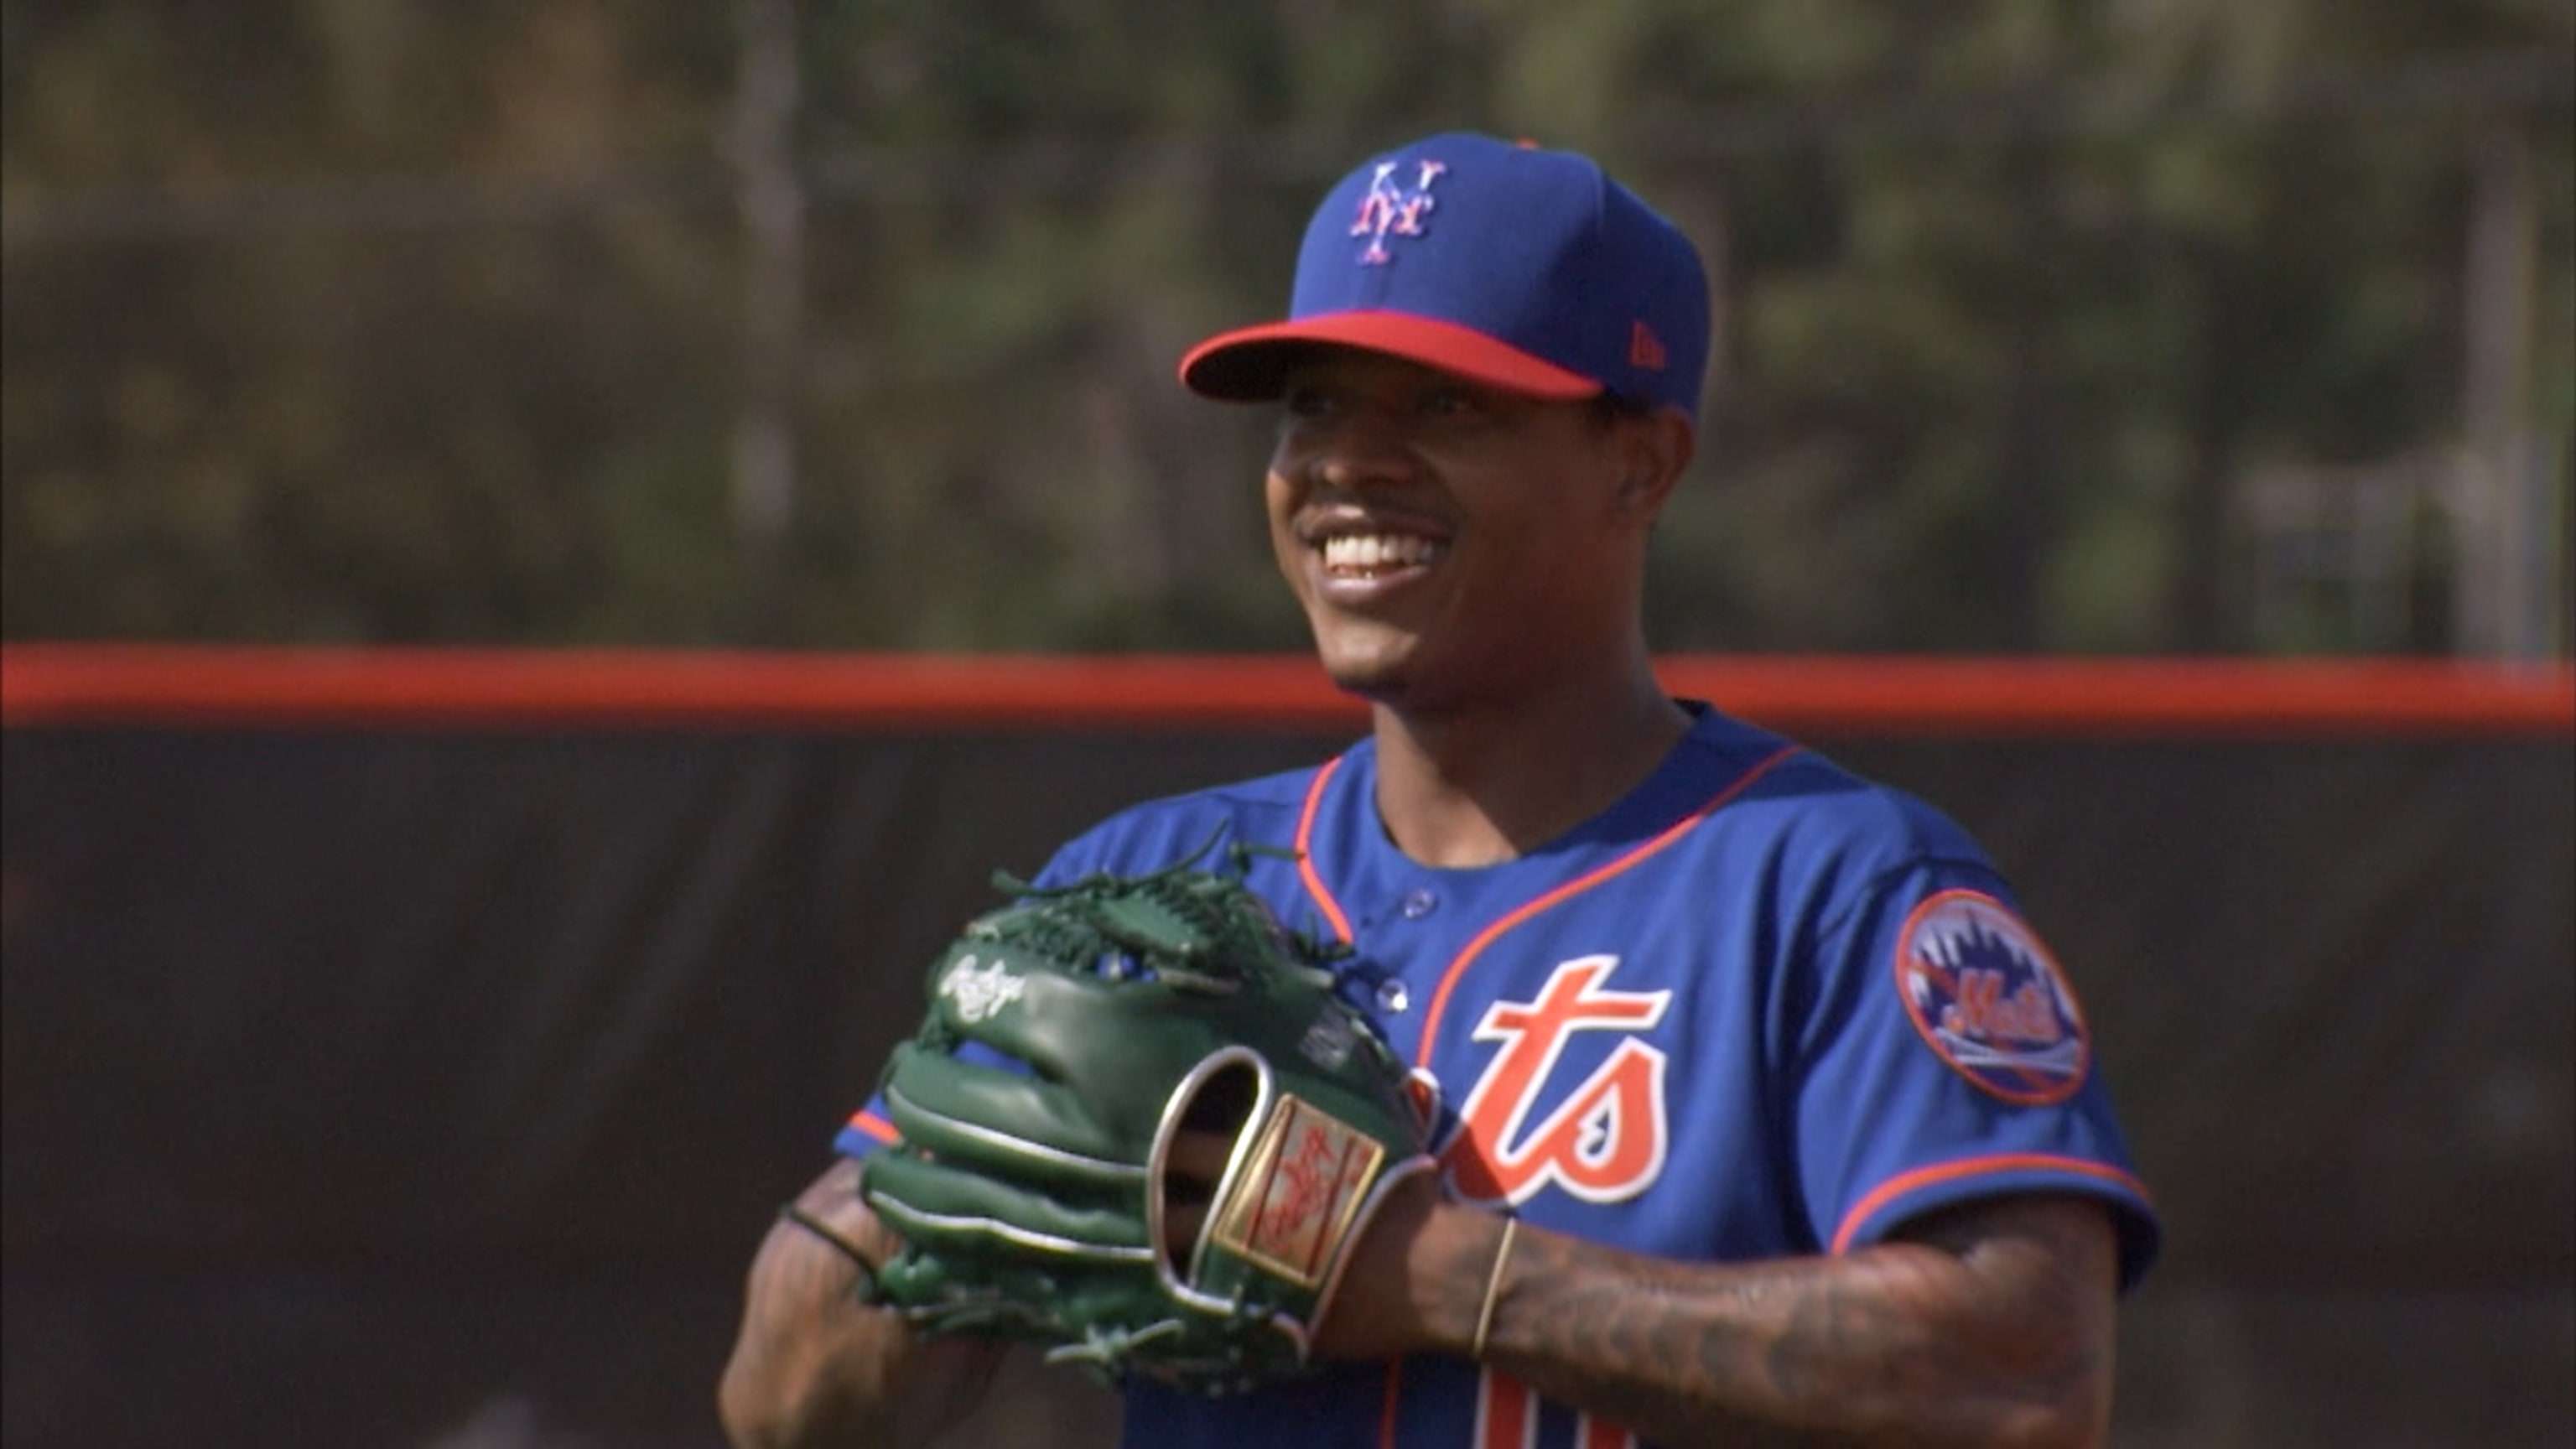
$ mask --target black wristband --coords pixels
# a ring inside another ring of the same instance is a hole
[[[855,1244],[828,1225],[791,1202],[780,1207],[779,1218],[803,1229],[825,1242],[846,1257],[858,1271],[857,1296],[862,1303],[873,1304],[879,1301],[879,1284],[877,1268]]]

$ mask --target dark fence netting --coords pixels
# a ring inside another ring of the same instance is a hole
[[[778,1204],[824,1164],[832,1132],[916,1014],[923,967],[959,920],[990,901],[992,869],[1035,870],[1058,839],[1123,801],[1310,760],[1341,741],[1299,733],[737,732],[49,727],[4,733],[5,1278],[0,1355],[8,1446],[716,1446],[712,1389],[736,1324],[743,1269]],[[2563,737],[1825,740],[1824,749],[1939,802],[1991,846],[2080,985],[2136,1149],[2170,1219],[2166,1259],[2125,1309],[2117,1443],[2126,1446],[2565,1446],[2576,1420],[2576,757]],[[1103,1443],[1116,1407],[1079,1378],[1018,1362],[957,1443],[994,1449]]]

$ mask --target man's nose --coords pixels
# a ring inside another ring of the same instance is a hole
[[[1399,479],[1419,464],[1400,422],[1376,410],[1355,410],[1318,429],[1311,442],[1308,469],[1319,485],[1351,491]]]

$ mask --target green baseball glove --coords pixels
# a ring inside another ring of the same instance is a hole
[[[1394,1183],[1431,1167],[1403,1064],[1365,1016],[1333,993],[1324,950],[1290,934],[1236,876],[1182,867],[1143,877],[1098,877],[1022,899],[972,922],[931,971],[928,1017],[888,1063],[881,1099],[902,1140],[865,1162],[862,1195],[907,1246],[879,1270],[875,1295],[927,1333],[971,1333],[1033,1340],[1112,1381],[1134,1370],[1204,1393],[1225,1393],[1298,1373],[1352,1247]],[[1175,1137],[1185,1128],[1230,1137],[1232,1147],[1185,1262],[1165,1250],[1168,1212],[1191,1195],[1170,1168]],[[980,1043],[1026,1070],[960,1058],[968,1042]]]

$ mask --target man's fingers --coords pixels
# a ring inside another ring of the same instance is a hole
[[[1174,1134],[1166,1159],[1166,1179],[1192,1181],[1201,1185],[1202,1195],[1212,1192],[1215,1183],[1222,1175],[1233,1148],[1234,1138],[1230,1135],[1186,1128]]]
[[[1215,1188],[1233,1148],[1233,1139],[1225,1134],[1185,1128],[1174,1135],[1166,1154],[1164,1179],[1161,1185],[1164,1213],[1161,1246],[1174,1265],[1186,1265],[1204,1227]]]

